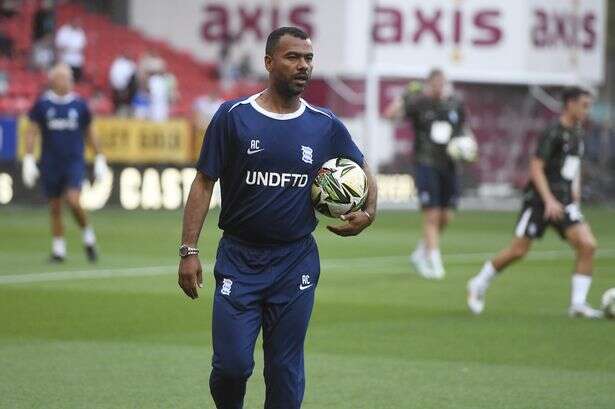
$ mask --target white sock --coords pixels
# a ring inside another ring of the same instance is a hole
[[[585,304],[586,302],[587,295],[591,285],[592,277],[583,274],[575,273],[572,277],[571,305],[578,305]]]
[[[484,283],[490,283],[490,282],[497,273],[491,261],[489,260],[484,263],[484,264],[481,270],[476,277],[477,277],[477,279]]]
[[[96,243],[96,237],[93,228],[90,226],[86,226],[83,230],[83,243],[87,246],[94,246]]]
[[[424,258],[426,255],[426,250],[425,245],[423,240],[420,240],[417,244],[416,248],[415,249],[412,254],[413,257],[419,257]]]
[[[66,243],[63,236],[52,237],[52,254],[61,257],[65,257],[66,255]]]
[[[430,261],[431,261],[433,265],[437,266],[441,266],[442,264],[442,259],[440,250],[436,248],[430,251],[429,254]]]

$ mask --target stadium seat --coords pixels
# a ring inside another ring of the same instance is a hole
[[[205,85],[210,88],[209,84],[215,83],[215,66],[197,61],[193,56],[184,51],[176,50],[164,41],[151,39],[131,28],[115,24],[106,17],[89,12],[81,5],[68,2],[58,5],[56,15],[56,26],[59,27],[75,17],[80,17],[85,29],[88,41],[85,51],[86,60],[84,81],[77,86],[77,91],[88,97],[92,95],[94,89],[101,90],[109,102],[111,92],[109,88],[108,73],[113,60],[122,52],[127,52],[136,57],[149,50],[155,51],[166,60],[169,71],[174,74],[178,82],[178,91],[181,98],[171,112],[177,115],[186,115],[190,113],[192,101],[199,94],[194,92],[194,84]],[[11,58],[0,58],[0,69],[8,74],[10,85],[6,96],[1,98],[0,113],[24,113],[46,82],[45,74],[27,70],[29,54],[32,44],[32,19],[38,7],[36,0],[24,0],[19,13],[9,20],[3,23],[3,28],[15,42],[15,56]],[[105,112],[109,111],[107,104],[95,104]]]
[[[172,110],[173,114],[182,115],[189,113],[192,100],[195,96],[193,91],[195,83],[214,82],[212,65],[199,62],[186,52],[176,50],[164,41],[148,38],[132,29],[112,23],[107,17],[89,13],[78,4],[64,4],[58,7],[58,25],[62,24],[74,16],[80,16],[89,40],[85,51],[87,80],[92,83],[94,87],[107,89],[106,93],[110,93],[108,89],[108,72],[113,61],[121,52],[127,52],[135,56],[139,56],[147,50],[154,50],[166,60],[169,71],[174,74],[178,82],[178,89],[181,99]]]

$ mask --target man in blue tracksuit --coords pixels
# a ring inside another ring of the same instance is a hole
[[[271,32],[267,41],[265,63],[269,76],[269,87],[262,92],[247,98],[225,102],[216,113],[207,129],[194,180],[184,213],[182,243],[180,248],[179,285],[190,298],[198,298],[197,287],[202,287],[202,274],[196,246],[209,205],[215,181],[220,180],[222,203],[219,226],[224,232],[218,248],[214,273],[216,283],[213,307],[213,356],[210,383],[211,394],[218,409],[242,409],[246,383],[254,368],[253,354],[257,337],[262,327],[265,367],[266,409],[297,409],[301,406],[305,384],[303,347],[320,272],[318,251],[312,232],[317,224],[309,193],[314,178],[324,162],[334,157],[346,157],[361,165],[368,175],[369,193],[364,209],[344,216],[344,225],[328,227],[334,233],[345,236],[358,234],[374,221],[376,206],[376,187],[362,154],[353,142],[347,129],[330,111],[312,106],[299,97],[311,77],[313,52],[309,36],[298,28],[284,27]]]
[[[49,203],[52,235],[52,249],[50,262],[64,262],[67,253],[62,218],[62,203],[66,202],[83,234],[83,242],[86,255],[90,262],[97,261],[96,236],[84,210],[80,204],[81,185],[85,176],[85,159],[84,155],[85,143],[89,142],[96,155],[94,162],[94,174],[97,179],[101,179],[109,172],[104,155],[100,151],[98,140],[92,126],[92,115],[85,100],[73,92],[73,80],[71,68],[64,64],[58,64],[49,71],[49,89],[38,98],[28,113],[29,125],[25,134],[25,154],[23,160],[22,175],[25,186],[33,187],[40,173],[43,191]],[[37,135],[41,136],[41,156],[38,167],[33,154]]]

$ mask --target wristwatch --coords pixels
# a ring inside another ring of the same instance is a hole
[[[191,255],[197,255],[199,254],[199,250],[198,248],[194,248],[186,245],[181,245],[179,248],[179,257],[184,258]]]

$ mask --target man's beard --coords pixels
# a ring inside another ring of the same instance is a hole
[[[293,84],[292,79],[289,81],[285,80],[277,81],[274,85],[277,92],[281,95],[287,97],[295,97],[302,94],[305,89],[305,87],[297,87]],[[306,86],[309,81],[309,79],[307,83],[306,81]]]

